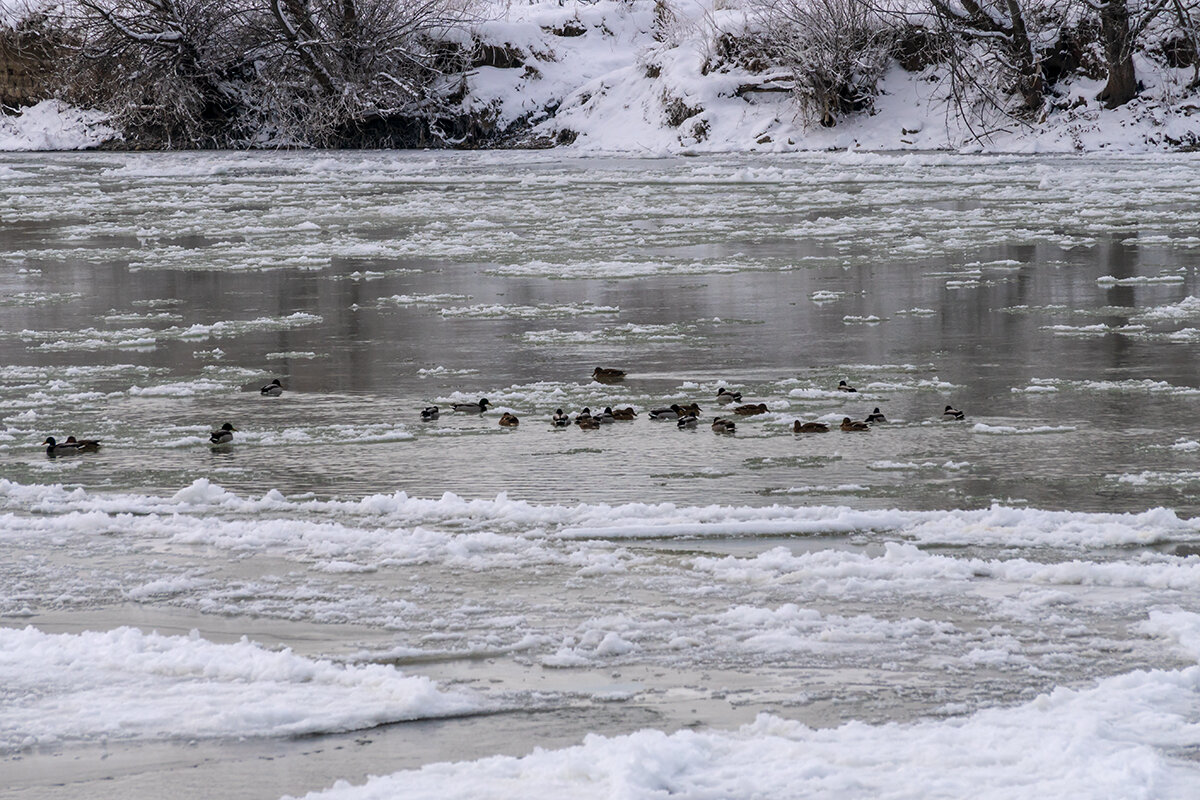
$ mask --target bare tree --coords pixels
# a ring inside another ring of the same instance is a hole
[[[438,80],[444,70],[461,71],[465,62],[449,60],[437,41],[446,30],[470,19],[471,0],[78,0],[79,12],[70,25],[79,45],[69,70],[69,91],[111,110],[126,130],[151,143],[191,146],[260,144],[326,146],[360,141],[374,133],[433,131],[442,108]]]
[[[790,70],[794,78],[794,92],[802,110],[810,120],[832,127],[840,117],[870,109],[878,92],[878,82],[890,64],[895,31],[866,0],[759,0],[758,13],[765,46],[771,61]]]

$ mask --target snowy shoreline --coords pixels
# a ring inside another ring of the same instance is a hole
[[[494,5],[470,31],[450,32],[447,41],[463,47],[479,46],[510,55],[511,64],[477,66],[462,74],[462,98],[453,113],[493,132],[487,146],[464,145],[463,149],[549,148],[572,153],[640,155],[846,151],[894,151],[1004,154],[1191,151],[1200,146],[1200,97],[1189,86],[1192,70],[1169,68],[1140,53],[1134,57],[1142,89],[1129,103],[1109,110],[1098,98],[1105,80],[1079,76],[1066,77],[1054,87],[1051,104],[1036,120],[997,115],[982,133],[978,121],[962,120],[936,66],[910,72],[893,59],[882,75],[870,110],[846,115],[830,128],[804,119],[794,97],[763,75],[729,62],[711,70],[714,42],[722,31],[741,32],[748,24],[749,8],[697,2],[676,4],[666,35],[652,0]],[[46,100],[16,116],[0,116],[0,151],[67,150],[99,147],[123,149],[118,135],[102,113]],[[296,142],[267,138],[253,148],[293,147]]]

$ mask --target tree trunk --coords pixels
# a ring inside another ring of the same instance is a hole
[[[1138,89],[1132,55],[1133,45],[1126,0],[1109,0],[1100,9],[1101,34],[1108,73],[1108,82],[1096,99],[1103,101],[1107,108],[1116,108],[1128,102],[1136,96]]]

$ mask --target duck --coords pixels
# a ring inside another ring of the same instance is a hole
[[[633,421],[637,416],[636,411],[631,407],[627,407],[623,409],[617,409],[612,412],[615,420],[620,421]]]
[[[91,440],[77,441],[71,436],[64,442],[57,442],[54,436],[49,436],[40,444],[47,445],[46,454],[52,456],[73,454],[97,450],[100,444],[99,440]]]
[[[515,427],[519,425],[519,419],[514,415],[508,412],[504,412],[500,418],[498,424],[504,427]]]
[[[589,407],[584,407],[582,411],[577,415],[574,421],[577,425],[585,421],[591,422],[594,421]],[[599,425],[598,419],[595,424]]]
[[[686,414],[678,418],[677,425],[678,429],[689,429],[697,427],[698,421],[697,417],[691,414]]]
[[[713,419],[711,426],[712,430],[716,433],[734,433],[736,428],[734,421],[725,419],[726,418],[718,417]]]
[[[222,445],[230,443],[233,438],[233,432],[238,430],[231,423],[225,422],[219,430],[210,432],[210,443],[213,445]]]
[[[964,420],[964,413],[950,405],[946,405],[942,417],[943,421]]]
[[[604,411],[594,417],[602,424],[611,424],[616,421],[615,415],[611,407],[605,407]]]
[[[421,412],[421,419],[424,421],[429,421],[438,420],[440,412],[437,405],[424,408]]]
[[[837,387],[837,391],[845,392],[856,393],[857,389],[851,386],[844,380],[840,380]]]
[[[747,416],[768,413],[768,408],[764,402],[759,404],[754,404],[740,405],[733,409],[734,413],[738,415]]]
[[[649,418],[656,421],[669,420],[676,420],[685,414],[682,407],[674,403],[667,407],[652,409],[649,413]]]
[[[856,421],[852,421],[849,417],[845,417],[840,425],[840,429],[844,432],[866,432],[870,430],[870,425],[864,422]]]
[[[560,408],[554,412],[552,419],[552,425],[557,428],[563,428],[567,427],[572,423],[569,415],[563,412],[564,411]]]
[[[742,399],[741,392],[730,391],[723,387],[720,387],[715,398],[717,403],[724,405],[732,403],[740,403]]]
[[[870,424],[879,423],[886,423],[885,415],[881,412],[879,407],[875,407],[873,411],[865,417],[865,421]]]
[[[481,398],[477,403],[453,403],[452,408],[455,412],[468,413],[483,413],[491,404],[489,400],[485,398]]]
[[[693,402],[687,405],[681,406],[682,412],[681,416],[685,414],[689,414],[697,417],[701,415],[701,409],[697,402]]]
[[[815,421],[809,422],[802,422],[799,420],[795,420],[793,426],[793,433],[824,433],[829,432],[830,428],[827,424]]]
[[[626,376],[625,371],[614,368],[596,367],[593,372],[592,376],[596,381],[603,382],[611,382],[623,380]]]
[[[590,430],[599,429],[601,426],[600,422],[594,418],[590,416],[585,417],[581,415],[575,420],[575,424],[582,430]]]
[[[260,392],[262,396],[279,397],[283,392],[283,388],[278,378],[271,380],[272,382],[260,388]]]

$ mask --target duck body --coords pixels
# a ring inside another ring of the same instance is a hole
[[[943,421],[951,421],[964,420],[964,413],[954,408],[950,405],[946,405],[942,417]]]
[[[581,430],[592,430],[599,429],[601,426],[600,422],[596,419],[590,416],[584,417],[582,415],[576,418],[575,423]]]
[[[54,436],[48,436],[41,444],[46,445],[46,452],[48,456],[71,455],[84,452],[93,452],[99,449],[100,440],[77,440],[71,435],[65,442],[57,442]]]
[[[613,424],[616,420],[615,414],[611,407],[605,407],[604,411],[594,417],[602,424]]]
[[[622,380],[626,377],[625,371],[614,368],[596,367],[593,372],[592,376],[596,381],[603,382],[614,382]]]
[[[697,417],[701,415],[701,409],[697,402],[693,402],[689,404],[681,406],[683,414],[689,414]]]
[[[452,405],[453,411],[461,413],[473,413],[482,414],[491,404],[489,400],[485,398],[481,398],[477,403],[456,403]]]
[[[793,433],[827,433],[830,429],[828,425],[824,423],[812,421],[803,423],[799,420],[795,420],[793,427]]]
[[[740,405],[733,409],[735,414],[744,416],[748,416],[767,413],[768,409],[764,402],[759,404],[752,404]]]
[[[504,412],[499,420],[498,424],[503,427],[517,427],[519,424],[519,419],[514,415],[508,412]]]
[[[283,393],[283,388],[281,385],[280,380],[276,378],[271,381],[272,382],[260,388],[260,392],[263,396],[278,397]]]
[[[678,429],[689,429],[697,427],[698,423],[697,417],[691,414],[687,414],[678,418],[677,425]]]
[[[637,415],[636,411],[631,407],[627,407],[623,409],[617,409],[612,412],[614,419],[618,421],[631,421],[635,419]]]
[[[856,393],[857,389],[849,385],[845,380],[840,380],[836,390],[844,392]]]
[[[671,420],[676,420],[685,414],[681,406],[677,404],[672,404],[668,407],[653,409],[649,412],[649,418],[656,421]]]
[[[735,421],[724,419],[726,418],[718,417],[713,419],[711,426],[712,430],[716,433],[734,433],[736,429]]]
[[[222,445],[230,443],[233,438],[233,433],[237,430],[232,424],[227,422],[218,430],[210,432],[210,444],[215,445]]]
[[[572,423],[569,415],[563,412],[564,411],[560,408],[555,411],[552,417],[552,425],[557,428],[563,428],[567,427]]]
[[[867,423],[858,421],[852,421],[849,417],[845,417],[841,423],[840,428],[843,432],[866,432],[870,430],[870,427]]]
[[[885,415],[881,413],[880,408],[876,407],[871,413],[867,415],[865,421],[870,424],[881,423],[886,423]]]
[[[430,406],[425,408],[421,412],[421,419],[424,421],[431,421],[439,419],[440,409],[436,406]]]
[[[589,407],[584,407],[582,411],[576,416],[574,422],[576,425],[580,425],[586,422],[588,423],[595,422],[598,427],[599,423],[598,421],[594,420]]]
[[[718,390],[716,398],[718,404],[726,405],[732,403],[740,403],[742,399],[741,392],[730,391],[721,386]]]

